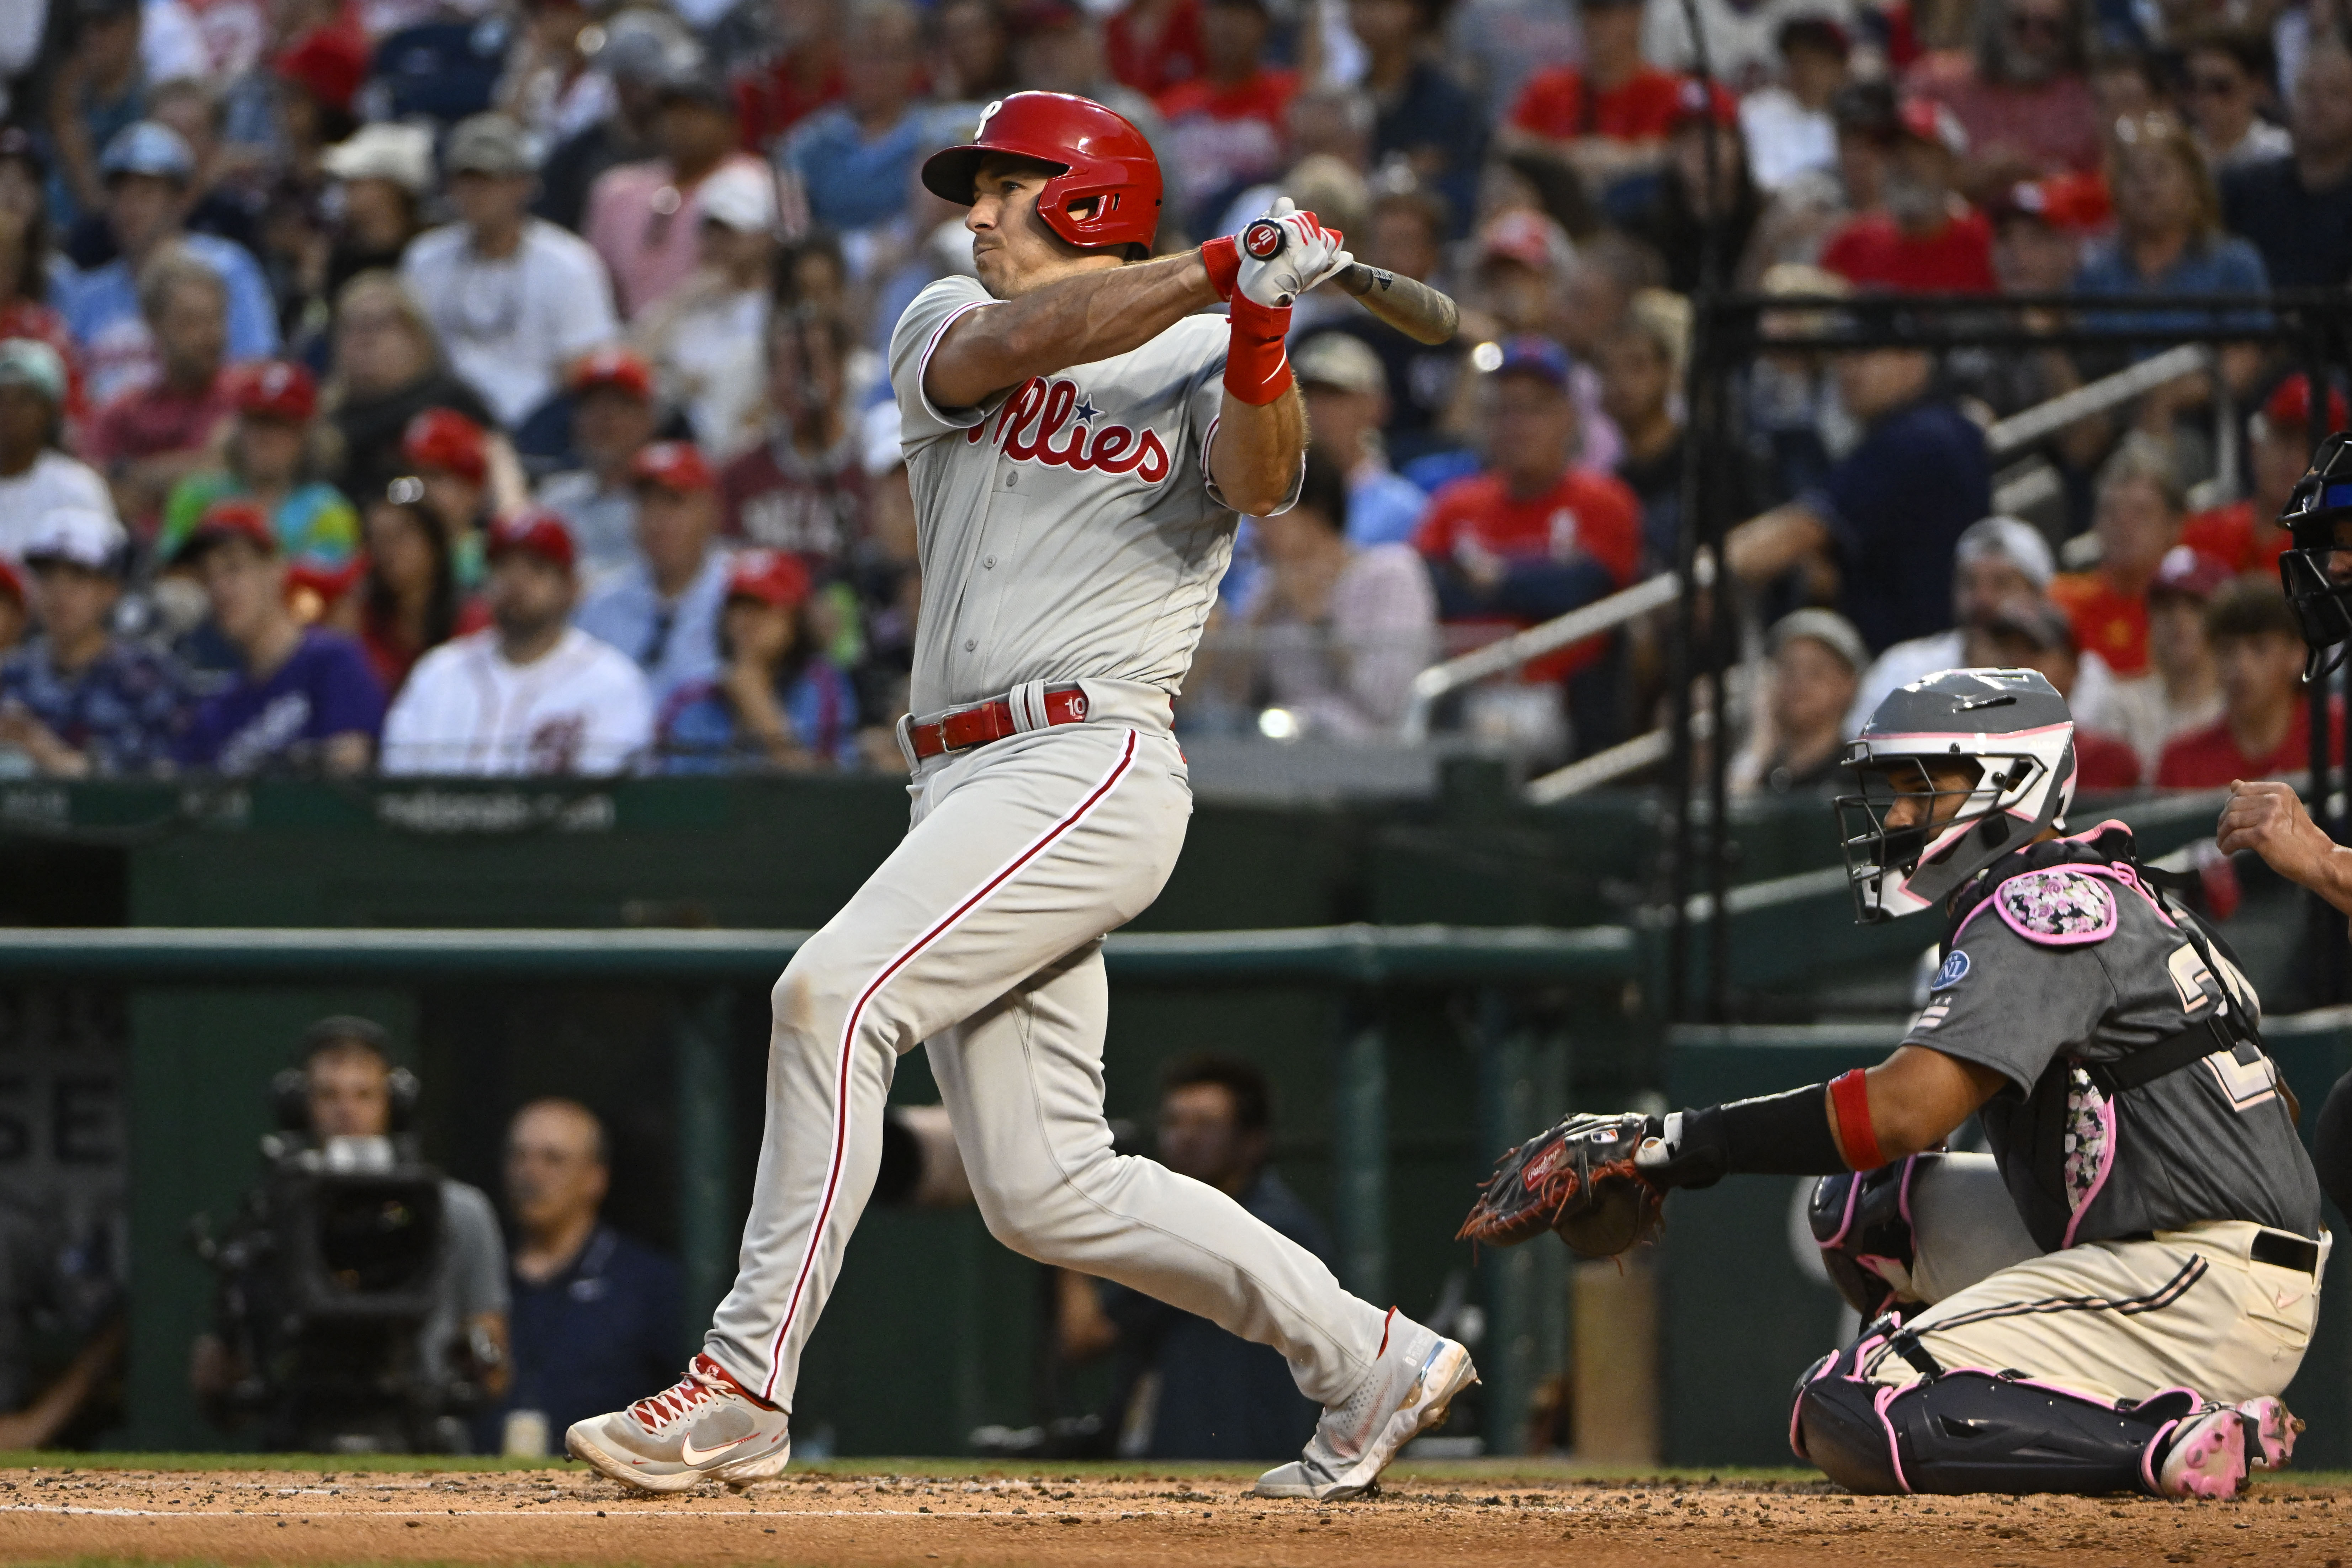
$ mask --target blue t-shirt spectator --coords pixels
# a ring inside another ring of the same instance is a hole
[[[0,705],[20,705],[68,747],[87,756],[94,777],[142,776],[161,772],[171,763],[175,735],[189,697],[185,674],[170,656],[132,643],[113,642],[79,672],[68,673],[57,667],[47,638],[37,637],[0,662]]]
[[[592,593],[572,617],[575,626],[628,655],[647,676],[657,705],[667,705],[675,695],[690,685],[713,679],[719,674],[718,632],[730,567],[727,553],[713,547],[694,579],[673,600],[664,600],[643,557],[633,559]]]
[[[675,695],[657,724],[657,739],[666,772],[703,774],[763,765],[766,753],[739,736],[734,711],[715,682],[705,681],[683,687]],[[843,768],[855,768],[861,759],[856,738],[858,710],[854,689],[845,675],[824,656],[812,656],[779,694],[779,702],[799,744],[814,755]]]
[[[2074,289],[2079,295],[2154,300],[2175,295],[2261,294],[2268,290],[2269,281],[2262,256],[2245,239],[2217,234],[2189,242],[2161,276],[2147,277],[2138,272],[2123,240],[2112,239],[2094,247],[2077,274]],[[2086,312],[2085,322],[2104,329],[2146,329],[2157,331],[2191,329],[2208,319],[2204,312],[2143,310]],[[2231,313],[2229,322],[2259,328],[2268,320],[2263,311]],[[2137,351],[2143,355],[2156,351],[2156,344]]]
[[[870,228],[897,217],[903,209],[915,163],[942,141],[933,131],[931,116],[912,108],[881,135],[868,141],[849,109],[836,104],[812,116],[788,138],[780,160],[796,171],[805,189],[812,217],[819,224],[843,231]]]
[[[188,767],[237,776],[302,771],[316,765],[320,748],[331,737],[348,734],[381,735],[386,699],[360,643],[345,634],[314,628],[304,631],[294,653],[262,682],[242,676],[198,706],[178,748],[180,762]]]
[[[674,1379],[684,1350],[680,1278],[675,1262],[599,1223],[572,1264],[544,1281],[532,1282],[509,1270],[512,1379],[500,1415],[509,1410],[538,1410],[546,1416],[550,1433],[559,1436],[576,1421],[625,1406]]]
[[[1799,504],[1828,526],[1843,571],[1840,610],[1862,633],[1874,653],[1899,641],[1949,628],[1952,621],[1952,559],[1959,533],[1992,511],[1990,457],[1980,428],[1951,403],[1929,397],[1892,409],[1871,423],[1859,444],[1832,470],[1824,486],[1800,497]]]
[[[1350,542],[1363,549],[1383,544],[1410,543],[1429,499],[1428,495],[1410,480],[1383,465],[1367,465],[1349,480],[1347,535]]]
[[[56,301],[74,340],[91,362],[92,398],[101,402],[129,386],[119,369],[111,381],[107,368],[127,362],[122,340],[147,340],[147,329],[140,308],[135,271],[129,258],[120,256],[104,266],[73,277]],[[257,261],[241,246],[208,234],[183,233],[173,242],[221,277],[227,295],[227,360],[234,362],[272,358],[278,353],[279,336],[271,291]]]

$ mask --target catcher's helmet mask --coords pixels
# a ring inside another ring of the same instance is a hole
[[[2304,477],[2296,483],[2277,521],[2292,531],[2292,546],[2278,558],[2281,580],[2308,649],[2305,679],[2314,679],[2341,665],[2352,645],[2352,434],[2336,433],[2325,437]]]
[[[921,172],[925,187],[946,201],[970,207],[976,198],[976,178],[982,162],[992,153],[1018,157],[1053,172],[1037,197],[1036,214],[1060,239],[1083,249],[1123,249],[1129,259],[1150,255],[1162,201],[1162,179],[1156,157],[1139,130],[1108,107],[1075,95],[1025,90],[992,102],[982,113],[971,142],[940,150],[925,161]]]
[[[2062,831],[2076,775],[2073,722],[2064,703],[2044,677],[2031,670],[1969,669],[1944,671],[1899,689],[1881,703],[1843,760],[1858,773],[1861,793],[1839,796],[1834,803],[1858,922],[1892,919],[1938,904],[1991,862],[2053,829]],[[1916,820],[1891,827],[1887,819],[1905,799],[1921,802]],[[1969,776],[1965,785],[1938,784],[1934,772],[1955,763]]]

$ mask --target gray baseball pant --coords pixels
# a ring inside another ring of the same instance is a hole
[[[1108,997],[1100,939],[1151,904],[1177,860],[1192,804],[1177,745],[1166,734],[1096,722],[1031,732],[928,764],[912,785],[914,826],[882,866],[791,962],[774,990],[766,1127],[736,1283],[718,1311],[705,1350],[756,1396],[790,1409],[801,1354],[877,1175],[886,1101],[898,1056],[925,1041],[979,1208],[995,1238],[1024,1255],[1128,1285],[1281,1351],[1306,1397],[1339,1405],[1370,1371],[1386,1314],[1344,1291],[1326,1265],[1218,1191],[1146,1159],[1116,1155],[1104,1113],[1103,1049]]]

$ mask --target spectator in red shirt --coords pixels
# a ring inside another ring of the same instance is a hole
[[[1926,57],[1908,73],[1906,87],[1950,106],[1969,137],[1970,153],[1960,180],[1962,190],[1979,198],[2014,183],[2063,171],[2088,172],[2100,166],[2105,122],[2088,77],[2091,0],[1983,0],[1975,7],[1973,48],[1969,56],[1936,54]]]
[[[745,140],[753,147],[770,148],[809,114],[843,98],[847,89],[842,65],[842,41],[846,6],[842,0],[773,0],[778,30],[784,41],[781,53],[760,68],[740,78],[736,86],[737,105]]]
[[[2183,542],[2225,564],[2231,570],[2276,580],[2276,557],[2291,546],[2291,534],[2276,525],[2292,488],[2307,469],[2312,445],[2309,435],[2310,392],[2308,377],[2299,371],[2281,382],[2249,423],[2248,456],[2252,495],[2242,499],[2189,517],[2183,529]],[[2326,426],[2331,433],[2347,428],[2347,405],[2341,391],[2329,388]]]
[[[225,374],[227,340],[227,292],[219,276],[209,266],[176,249],[166,249],[142,268],[139,280],[140,308],[157,346],[161,375],[153,384],[120,395],[100,411],[85,446],[86,456],[110,479],[119,515],[142,535],[152,533],[172,488],[207,462],[214,435],[235,411]]]
[[[1135,0],[1109,16],[1105,26],[1106,52],[1112,75],[1128,88],[1155,98],[1205,73],[1208,66],[1201,0]]]
[[[2214,652],[2224,699],[2223,718],[2210,727],[2183,736],[2165,747],[2156,782],[2165,788],[2219,789],[2237,780],[2282,778],[2309,768],[2309,715],[2302,680],[2306,650],[2292,610],[2278,589],[2242,579],[2218,593],[2207,612],[2206,626]],[[2341,722],[2330,727],[2336,738],[2336,761],[2341,759]]]
[[[1559,65],[1531,75],[1511,110],[1502,137],[1505,146],[1535,147],[1559,154],[1575,167],[1595,193],[1618,180],[1658,166],[1675,120],[1678,78],[1648,63],[1642,53],[1643,0],[1584,0],[1579,9],[1584,52],[1582,66]]]
[[[723,467],[719,477],[725,535],[761,547],[793,553],[820,581],[839,568],[861,533],[867,497],[859,428],[848,407],[843,367],[852,346],[847,329],[836,315],[804,308],[775,314],[769,329],[769,427],[766,441]]]
[[[2170,457],[2162,444],[2140,432],[2126,437],[2099,473],[2093,529],[2100,545],[2099,564],[2091,571],[2062,574],[2052,582],[2051,598],[2068,614],[2080,646],[2098,653],[2119,678],[2130,679],[2148,670],[2147,591],[2167,553],[2181,541],[2181,492]]]
[[[1830,238],[1821,264],[1861,287],[1912,292],[1991,293],[1999,287],[1992,265],[1991,231],[1985,218],[1953,189],[1955,172],[1969,146],[1967,134],[1949,110],[1925,98],[1905,99],[1898,110],[1899,137],[1881,185],[1882,210],[1858,214]]]
[[[1968,658],[1970,664],[2033,669],[2045,676],[2061,696],[2072,702],[2081,672],[2081,654],[2069,622],[2055,606],[2036,598],[2006,603],[1980,625],[1969,629]],[[2074,736],[2078,791],[2124,790],[2138,788],[2144,778],[2141,758],[2127,740],[2090,727],[2078,713]]]
[[[1514,339],[1489,380],[1488,469],[1439,488],[1412,541],[1430,565],[1437,588],[1442,622],[1503,630],[1552,619],[1623,588],[1634,579],[1642,550],[1640,502],[1619,479],[1576,468],[1580,421],[1570,386],[1572,367],[1565,351],[1545,339]],[[1571,688],[1570,701],[1580,752],[1610,743],[1620,727],[1612,688],[1593,680]],[[1609,651],[1607,641],[1596,637],[1528,668],[1530,678],[1555,678],[1591,671]]]
[[[1168,89],[1158,101],[1167,120],[1177,162],[1168,172],[1181,181],[1187,209],[1196,219],[1218,214],[1244,188],[1276,177],[1287,160],[1286,107],[1298,88],[1297,72],[1263,64],[1271,23],[1263,0],[1207,0],[1201,13],[1205,57],[1203,74]]]

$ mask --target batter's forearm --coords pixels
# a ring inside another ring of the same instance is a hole
[[[1005,301],[968,311],[955,321],[932,354],[925,377],[925,392],[940,408],[969,408],[1033,378],[1134,350],[1220,297],[1197,250],[1179,256],[1066,277]]]
[[[1259,517],[1279,510],[1290,498],[1299,478],[1307,436],[1303,400],[1294,385],[1269,403],[1255,405],[1239,400],[1229,392],[1223,395],[1218,426],[1209,452],[1209,467],[1219,493],[1234,511]]]

